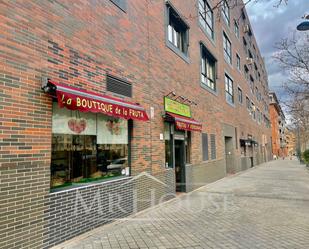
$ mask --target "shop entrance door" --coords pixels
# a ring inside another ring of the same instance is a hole
[[[176,138],[174,142],[176,144],[174,145],[175,151],[175,168],[176,186],[176,192],[184,192],[186,191],[185,184],[185,140],[176,140]]]

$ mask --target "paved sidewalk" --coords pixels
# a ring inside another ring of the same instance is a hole
[[[241,248],[248,249],[259,248],[268,249],[282,248],[293,249],[300,248],[309,249],[309,171],[295,161],[285,160],[277,160],[249,170],[243,173],[225,178],[215,183],[203,187],[198,190],[180,197],[139,214],[129,220],[115,223],[101,227],[54,248],[76,249],[145,248],[155,248],[159,249],[170,248]]]

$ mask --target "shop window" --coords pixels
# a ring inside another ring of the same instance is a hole
[[[228,4],[226,0],[224,0],[222,6],[222,10],[223,18],[228,26],[229,24],[230,26],[230,10]]]
[[[168,169],[168,167],[172,168],[173,166],[173,153],[172,155],[173,142],[171,136],[171,123],[165,122],[164,125],[164,130],[165,148],[165,165]]]
[[[186,131],[185,138],[185,148],[186,158],[186,162],[187,164],[191,163],[191,133],[190,131]]]
[[[125,176],[130,174],[128,158],[129,148],[129,125],[127,120],[114,118],[100,114],[88,113],[84,113],[77,111],[72,111],[64,108],[60,108],[55,101],[53,105],[52,130],[52,144],[51,167],[51,188],[70,186],[79,186],[83,183],[93,182],[119,176]]]
[[[216,60],[212,54],[207,50],[205,46],[201,44],[201,82],[202,86],[205,86],[211,89],[211,90],[216,91]]]
[[[202,27],[209,36],[210,37],[213,39],[214,39],[214,23],[213,12],[211,8],[206,0],[199,0],[199,21]]]
[[[216,139],[215,134],[211,134],[210,136],[211,152],[211,157],[212,161],[214,159],[216,159]]]
[[[127,11],[127,0],[111,0],[111,2],[112,2],[118,7],[125,12]]]
[[[206,133],[202,133],[202,149],[203,161],[205,161],[209,160],[208,149],[208,134]]]
[[[226,34],[223,31],[223,41],[224,55],[224,59],[230,64],[232,64],[232,56],[231,43]]]
[[[187,25],[181,18],[179,14],[168,4],[167,6],[168,14],[168,21],[167,34],[168,44],[171,44],[173,48],[175,48],[180,52],[186,56],[187,56],[189,43],[189,29]]]
[[[227,103],[228,102],[232,104],[234,103],[234,98],[233,83],[232,79],[226,74],[225,75],[225,90]]]

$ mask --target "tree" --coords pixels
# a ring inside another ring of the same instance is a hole
[[[300,130],[303,150],[309,145],[309,45],[309,34],[305,32],[303,33],[295,33],[289,38],[283,39],[275,45],[278,51],[272,56],[279,64],[289,77],[283,84],[283,86],[289,98],[284,103],[291,117],[295,124]]]

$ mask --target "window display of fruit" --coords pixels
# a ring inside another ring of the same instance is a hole
[[[71,118],[68,122],[68,126],[72,132],[73,131],[75,133],[79,134],[83,132],[83,130],[84,132],[87,126],[87,121],[85,119],[81,118],[75,119],[77,118]]]

